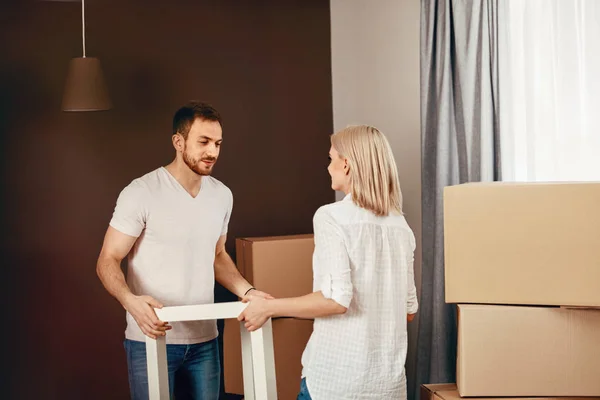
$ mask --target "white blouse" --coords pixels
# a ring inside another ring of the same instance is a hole
[[[404,368],[407,351],[407,314],[416,313],[418,308],[413,268],[415,236],[402,215],[380,217],[354,204],[349,194],[342,201],[321,207],[314,216],[315,251],[313,257],[313,289],[347,308],[346,314],[315,319],[314,330],[302,357],[303,372],[312,400],[386,399],[406,399],[406,381]]]

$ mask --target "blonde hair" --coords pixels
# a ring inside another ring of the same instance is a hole
[[[331,135],[331,144],[342,158],[346,158],[349,166],[350,189],[353,202],[360,207],[367,209],[379,216],[385,216],[394,211],[402,215],[402,199],[397,168],[393,154],[387,138],[375,127],[364,125],[348,127]]]

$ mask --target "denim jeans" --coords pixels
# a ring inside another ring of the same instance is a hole
[[[167,357],[170,398],[202,400],[218,400],[220,388],[220,366],[218,342],[216,338],[210,342],[188,345],[167,344]],[[144,342],[134,341],[126,339],[124,344],[127,358],[131,400],[149,400],[147,371],[146,346]]]
[[[301,381],[300,393],[298,394],[297,399],[298,400],[312,400],[312,399],[309,393],[306,383],[306,378],[303,378]]]

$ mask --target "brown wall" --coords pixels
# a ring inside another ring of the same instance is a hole
[[[2,150],[2,289],[5,314],[2,347],[2,387],[9,390],[8,399],[124,399],[128,397],[126,364],[123,349],[124,311],[103,289],[95,274],[95,261],[119,191],[134,178],[171,161],[170,122],[175,109],[190,98],[210,101],[223,114],[225,143],[215,173],[235,194],[228,249],[233,252],[234,237],[304,233],[312,232],[312,214],[321,205],[334,200],[326,170],[329,135],[332,131],[329,1],[148,1],[142,2],[97,0],[86,2],[88,56],[100,57],[115,108],[111,112],[65,113],[60,111],[61,94],[69,59],[81,55],[80,3],[73,2],[32,2],[0,6],[0,142]]]

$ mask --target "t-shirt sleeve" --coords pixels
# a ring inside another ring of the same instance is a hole
[[[110,226],[119,231],[130,236],[139,237],[145,226],[146,222],[147,210],[146,206],[148,198],[147,189],[135,181],[122,190],[119,196],[110,222]]]
[[[226,235],[228,231],[228,225],[231,217],[233,206],[233,197],[232,192],[228,189],[227,188],[228,207],[224,219],[221,234],[221,236]]]

